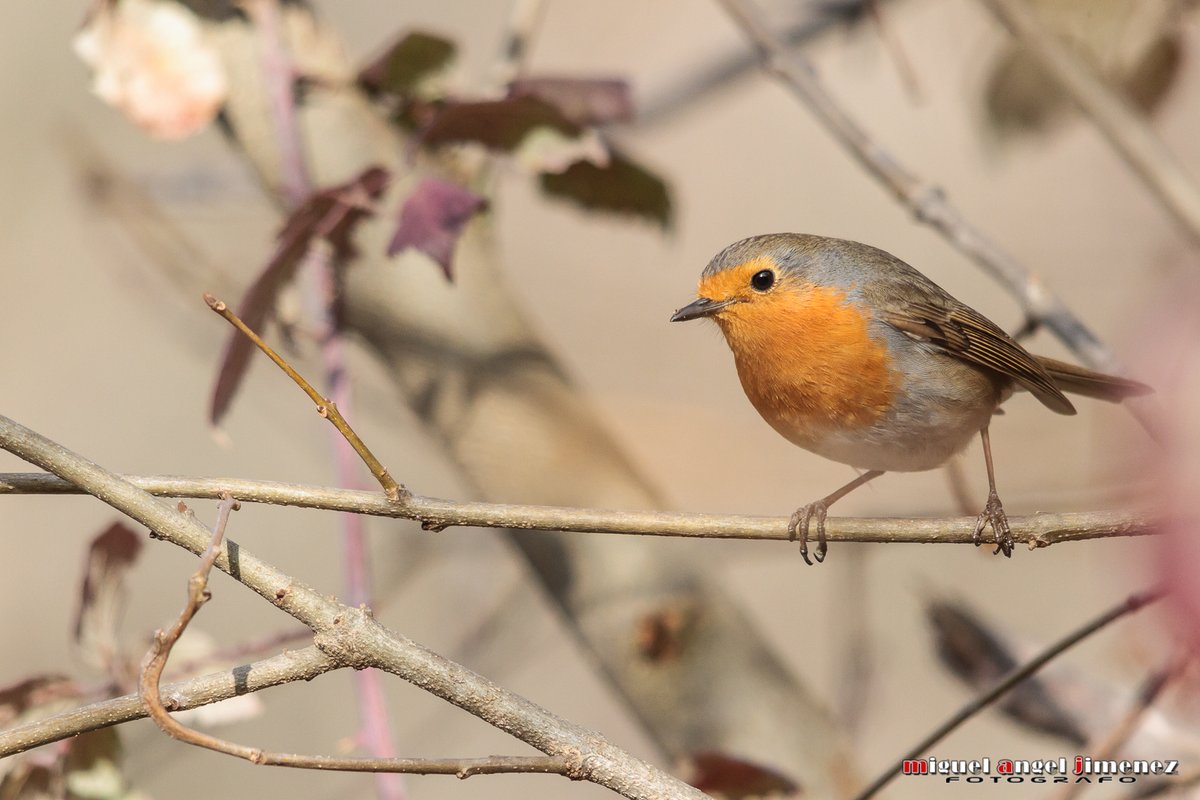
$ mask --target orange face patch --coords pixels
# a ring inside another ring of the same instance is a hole
[[[766,257],[759,257],[702,278],[697,289],[698,296],[716,301],[732,298],[740,298],[747,299],[756,294],[751,287],[750,280],[753,275],[764,269],[770,269],[778,273],[778,269],[773,259]]]
[[[717,300],[737,297],[742,301],[728,306],[715,315],[734,356],[742,386],[758,412],[782,435],[803,447],[825,431],[861,428],[872,424],[891,408],[896,386],[886,345],[868,334],[869,312],[851,301],[838,289],[812,285],[782,273],[773,290],[761,294],[750,288],[749,279],[755,272],[775,265],[768,259],[755,259],[702,280],[699,295]]]

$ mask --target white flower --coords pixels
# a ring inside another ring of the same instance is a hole
[[[95,70],[93,89],[104,101],[117,108],[153,136],[170,139],[184,138],[211,122],[226,98],[227,84],[222,65],[215,51],[205,42],[200,22],[191,12],[174,0],[122,0],[102,5],[72,41],[76,54]]]

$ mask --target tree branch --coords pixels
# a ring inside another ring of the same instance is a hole
[[[400,501],[408,491],[396,482],[385,467],[351,427],[334,402],[324,397],[281,356],[252,330],[222,301],[206,293],[204,299],[210,309],[225,319],[241,333],[249,339],[271,360],[316,404],[318,414],[329,421],[367,466],[380,484],[389,500]]]
[[[232,669],[170,684],[162,688],[162,693],[172,710],[187,710],[294,681],[307,681],[339,668],[339,664],[314,645],[298,650],[290,651]],[[0,759],[82,733],[146,717],[148,712],[137,693],[93,703],[0,732]]]
[[[1090,119],[1159,201],[1175,218],[1194,241],[1200,242],[1200,189],[1180,163],[1132,105],[1121,95],[1110,88],[1099,75],[1052,34],[1044,28],[1022,0],[980,0],[1012,35]]]
[[[165,476],[122,476],[126,480],[151,495],[199,499],[217,499],[226,491],[239,501],[339,511],[413,520],[429,531],[461,526],[572,532],[729,539],[788,540],[787,518],[667,512],[605,510],[536,505],[463,502],[413,495],[400,504],[391,503],[377,492],[234,478],[189,478]],[[1014,540],[1039,548],[1065,542],[1118,537],[1156,535],[1159,531],[1154,518],[1133,513],[1096,511],[1090,512],[1046,513],[1010,518]],[[939,518],[828,518],[826,535],[829,541],[882,543],[971,544],[975,517]],[[0,473],[0,494],[80,494],[85,492],[67,481],[41,473]]]
[[[378,624],[366,609],[350,608],[324,596],[228,541],[221,548],[214,565],[315,631],[316,646],[338,666],[375,667],[389,672],[454,704],[553,757],[566,758],[570,763],[569,777],[594,782],[630,798],[705,798],[704,794],[616,747],[600,735],[560,718],[528,700]],[[6,417],[0,416],[0,447],[73,483],[151,529],[153,537],[166,540],[198,555],[206,550],[212,534],[189,515],[182,514],[108,471]]]

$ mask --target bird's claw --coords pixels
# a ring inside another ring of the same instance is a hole
[[[788,526],[789,541],[799,540],[801,556],[807,565],[814,565],[809,555],[808,542],[810,524],[815,517],[816,520],[817,545],[812,555],[818,563],[823,562],[827,551],[827,546],[825,524],[829,506],[821,500],[804,506],[798,509],[791,515]]]
[[[992,529],[996,546],[995,554],[1002,554],[1006,557],[1011,557],[1015,543],[1002,502],[994,491],[990,493],[984,509],[977,519],[972,538],[976,548],[983,543],[982,535],[983,529],[989,525]]]

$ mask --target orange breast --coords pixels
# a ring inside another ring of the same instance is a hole
[[[846,431],[870,426],[890,409],[897,384],[885,344],[869,336],[867,312],[848,302],[845,294],[838,290],[808,285],[780,286],[775,291],[729,307],[717,319],[733,352],[742,386],[755,408],[780,434],[805,447],[830,430]]]

